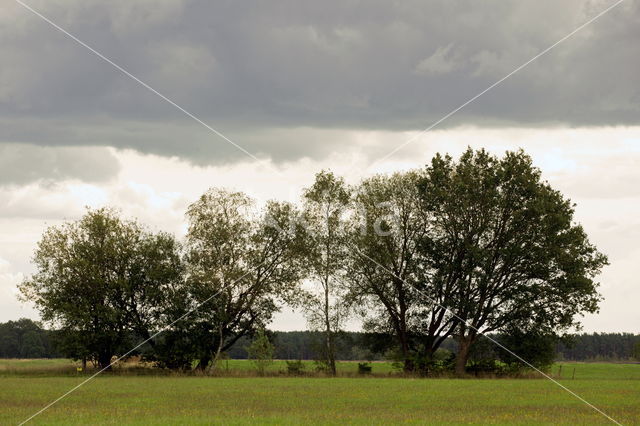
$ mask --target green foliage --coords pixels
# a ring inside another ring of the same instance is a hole
[[[348,296],[352,304],[359,308],[367,331],[393,334],[398,348],[395,354],[407,372],[419,369],[426,370],[431,363],[433,354],[452,332],[455,324],[442,306],[447,304],[448,289],[438,281],[429,276],[427,260],[420,253],[419,246],[429,230],[427,218],[420,204],[418,185],[421,178],[420,173],[414,171],[386,176],[375,176],[362,182],[355,192],[356,208],[352,216],[352,233],[350,237],[352,253],[348,277],[351,284]]]
[[[252,342],[247,348],[248,357],[252,361],[260,375],[264,374],[266,368],[273,363],[274,346],[270,341],[264,329],[258,329]]]
[[[0,324],[0,358],[49,358],[57,355],[50,342],[50,332],[43,329],[41,324],[26,318],[23,318],[16,321],[10,321]]]
[[[479,337],[472,345],[469,354],[469,360],[466,366],[466,371],[473,374],[490,373],[501,375],[518,373],[527,370],[531,370],[531,366],[544,371],[548,370],[555,360],[557,344],[560,340],[559,336],[543,334],[536,330],[527,330],[511,329],[507,332],[490,336],[500,344],[498,345],[488,338],[484,336]]]
[[[20,289],[25,300],[34,302],[44,320],[59,329],[60,347],[68,356],[76,358],[88,357],[95,360],[103,367],[107,367],[113,356],[132,347],[131,337],[136,334],[145,337],[157,325],[168,289],[181,279],[181,264],[177,244],[172,236],[164,233],[153,234],[143,229],[138,223],[121,219],[115,211],[104,208],[97,210],[89,210],[81,220],[46,229],[34,255],[37,272],[23,282]]]
[[[290,299],[302,277],[300,257],[297,247],[302,236],[296,224],[298,213],[292,205],[285,203],[269,202],[262,213],[255,211],[253,201],[243,193],[212,189],[204,194],[187,209],[189,225],[186,241],[186,287],[177,300],[185,300],[170,314],[170,318],[180,318],[194,306],[201,306],[175,325],[170,332],[175,335],[174,342],[186,344],[180,349],[198,360],[198,369],[207,369],[223,353],[242,337],[264,327],[278,309],[277,303]]]
[[[372,372],[372,367],[370,363],[366,362],[360,362],[362,363],[358,363],[358,373],[361,374],[371,374]]]
[[[633,349],[632,356],[638,361],[640,361],[640,340],[634,344]]]
[[[193,360],[199,346],[198,342],[194,341],[194,335],[188,331],[188,327],[181,324],[163,333],[156,338],[153,352],[144,357],[144,361],[154,362],[156,367],[163,369],[186,371],[191,369],[193,365]]]
[[[446,303],[458,317],[469,323],[458,322],[459,360],[456,369],[463,372],[470,346],[478,336],[478,330],[485,333],[511,327],[539,330],[543,334],[558,333],[579,325],[578,314],[596,312],[600,298],[594,278],[608,261],[589,241],[583,229],[573,222],[573,205],[541,178],[541,174],[524,152],[509,152],[501,159],[483,150],[475,151],[468,149],[457,162],[448,156],[435,155],[419,185],[423,209],[429,216],[429,230],[421,245],[421,251],[435,277],[443,280],[444,287],[453,289]]]
[[[530,368],[523,360],[539,369],[548,370],[555,360],[556,356],[556,346],[559,340],[558,336],[555,335],[542,333],[536,330],[524,331],[517,329],[513,329],[505,333],[500,335],[498,339],[503,346],[509,349],[509,351],[502,348],[497,349],[500,360],[506,364],[520,368]],[[518,357],[514,356],[516,353]]]
[[[293,375],[300,375],[304,373],[305,369],[305,363],[301,360],[296,360],[292,361],[286,361],[287,370],[288,374]]]
[[[563,340],[558,344],[557,350],[562,359],[569,360],[614,361],[627,360],[633,353],[633,346],[640,338],[640,336],[629,333],[582,333],[568,336],[564,336]]]

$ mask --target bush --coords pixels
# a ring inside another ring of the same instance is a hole
[[[481,359],[483,360],[469,362],[466,368],[466,372],[471,374],[475,374],[476,376],[480,374],[501,374],[505,373],[507,366],[499,361],[494,359]]]
[[[303,360],[298,360],[294,361],[286,361],[288,374],[295,375],[299,375],[303,374],[305,369],[305,364],[301,361]]]
[[[520,359],[502,348],[498,348],[499,359],[513,368],[528,369],[530,364],[536,368],[546,370],[553,364],[556,356],[555,348],[559,339],[557,335],[543,333],[535,331],[523,331],[516,329],[512,329],[503,334],[498,337],[499,342],[522,359]],[[522,362],[523,358],[527,363]]]
[[[256,334],[255,338],[246,350],[250,359],[251,359],[260,375],[264,374],[266,368],[273,363],[274,345],[269,340],[264,329],[259,329]]]
[[[358,373],[361,374],[370,374],[372,371],[372,367],[369,362],[366,362],[362,363],[358,363]]]

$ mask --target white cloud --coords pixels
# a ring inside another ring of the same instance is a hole
[[[6,260],[0,257],[0,286],[5,292],[15,296],[15,294],[13,291],[16,285],[20,283],[23,279],[23,273],[12,273],[10,263]]]
[[[13,272],[10,263],[6,260],[0,257],[0,321],[14,320],[23,317],[37,318],[37,314],[29,304],[20,303],[17,298],[19,293],[17,286],[23,281],[24,275],[19,272]]]

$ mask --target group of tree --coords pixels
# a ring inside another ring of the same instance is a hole
[[[437,350],[449,339],[456,341],[455,371],[463,374],[473,345],[483,333],[500,333],[524,339],[553,339],[578,326],[580,314],[596,312],[600,298],[594,279],[608,260],[588,240],[583,228],[574,222],[574,205],[540,177],[541,173],[524,152],[508,152],[502,157],[468,149],[458,160],[437,154],[424,169],[369,177],[353,187],[331,172],[321,171],[297,204],[270,201],[260,210],[246,194],[218,189],[207,190],[186,212],[188,230],[183,242],[164,232],[152,232],[135,221],[122,219],[116,211],[108,208],[88,211],[82,219],[47,229],[33,257],[38,270],[20,286],[23,296],[37,305],[43,320],[60,331],[64,352],[71,357],[96,360],[101,367],[108,367],[113,356],[122,354],[140,338],[148,342],[141,348],[147,358],[168,369],[209,368],[240,339],[265,329],[278,309],[286,305],[302,308],[312,328],[323,335],[319,358],[329,373],[335,373],[336,339],[350,314],[362,317],[365,332],[389,336],[404,370],[429,372]]]

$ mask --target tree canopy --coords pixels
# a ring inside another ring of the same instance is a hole
[[[103,208],[89,211],[80,220],[48,228],[39,243],[33,259],[38,271],[22,283],[20,289],[25,299],[34,302],[44,320],[61,331],[62,348],[68,356],[80,359],[93,359],[103,368],[108,367],[112,357],[129,349],[133,334],[146,337],[156,324],[166,289],[178,283],[181,278],[181,262],[175,238],[167,233],[151,233],[134,221],[122,220],[114,210]]]
[[[506,327],[517,327],[524,331],[535,330],[542,333],[560,333],[579,325],[577,314],[596,312],[600,298],[594,278],[607,263],[607,258],[590,243],[582,227],[573,222],[574,205],[541,179],[541,172],[533,166],[531,158],[523,152],[509,152],[501,159],[483,150],[475,151],[468,149],[457,162],[450,157],[437,155],[427,167],[419,186],[423,209],[429,212],[431,229],[421,245],[422,252],[435,273],[455,276],[453,295],[448,306],[459,320],[456,334],[460,344],[456,371],[463,373],[469,348],[479,334],[502,330]]]
[[[197,359],[199,368],[205,369],[240,338],[264,327],[279,308],[277,302],[291,299],[295,287],[301,278],[301,266],[296,248],[301,234],[296,229],[297,214],[295,207],[288,203],[268,202],[263,212],[256,212],[252,199],[241,193],[211,188],[187,209],[187,217],[189,225],[185,244],[186,282],[184,309],[200,306],[176,326],[180,333],[190,335],[189,340],[193,350],[191,356]],[[183,315],[182,311],[176,310],[175,316]]]
[[[351,252],[348,279],[351,283],[349,297],[360,307],[367,331],[391,334],[395,336],[405,371],[412,371],[416,368],[427,369],[435,351],[452,332],[455,324],[450,315],[442,305],[447,303],[447,290],[441,279],[430,276],[424,268],[427,261],[418,248],[429,231],[428,212],[421,209],[417,186],[422,174],[411,171],[387,176],[377,176],[364,180],[357,189],[355,197],[356,208],[352,217]]]

